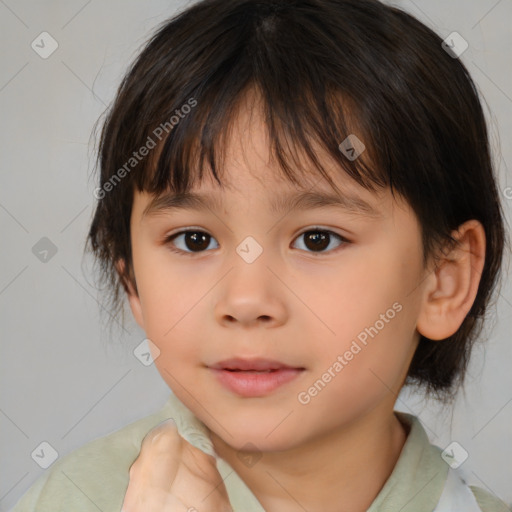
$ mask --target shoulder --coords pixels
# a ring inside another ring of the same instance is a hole
[[[510,507],[493,494],[471,483],[472,477],[468,470],[451,469],[443,457],[443,450],[438,446],[431,443],[418,417],[406,413],[395,411],[397,415],[408,431],[408,436],[397,463],[390,477],[381,491],[376,502],[376,507],[370,511],[390,508],[395,497],[405,495],[411,508],[404,508],[411,511],[423,508],[431,510],[431,500],[438,506],[443,505],[437,510],[478,510],[482,512],[512,512]],[[421,491],[428,486],[430,492],[427,495]],[[464,507],[457,506],[464,502]]]
[[[482,512],[511,512],[512,508],[506,504],[498,498],[492,494],[481,488],[471,485],[470,488]]]
[[[103,510],[120,510],[129,481],[129,468],[140,452],[142,440],[149,431],[168,417],[168,408],[164,407],[158,412],[134,422],[105,436],[93,440],[58,460],[42,475],[36,481],[20,499],[11,512],[57,512],[62,511],[85,512]]]

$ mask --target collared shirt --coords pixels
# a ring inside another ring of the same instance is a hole
[[[11,512],[120,512],[129,481],[129,468],[139,454],[142,441],[146,434],[160,423],[171,417],[175,420],[180,435],[194,446],[215,457],[218,470],[224,480],[230,502],[235,512],[266,512],[244,482],[225,460],[215,454],[207,427],[172,393],[161,410],[107,435],[94,440],[58,460],[46,470],[20,499]],[[367,512],[433,512],[444,488],[449,468],[441,456],[441,449],[431,444],[418,418],[412,415],[395,411],[401,422],[408,427],[409,433],[392,473],[371,505]],[[471,489],[482,512],[511,512],[510,508],[496,497],[480,488],[471,486]]]

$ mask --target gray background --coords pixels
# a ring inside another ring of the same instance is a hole
[[[113,98],[122,74],[154,27],[186,3],[158,0],[20,1],[0,0],[0,34],[2,51],[0,71],[1,155],[0,217],[2,238],[0,285],[1,330],[0,387],[1,474],[0,485],[0,511],[8,510],[43,471],[30,456],[43,440],[49,442],[61,457],[87,442],[115,430],[160,408],[170,392],[153,365],[146,367],[134,357],[133,350],[145,337],[127,309],[128,325],[111,340],[99,320],[100,298],[93,286],[91,259],[82,257],[82,249],[92,214],[95,184],[90,177],[94,161],[94,139],[90,138],[93,124]],[[491,318],[489,343],[474,350],[466,387],[453,408],[440,407],[406,391],[400,395],[396,409],[420,415],[431,440],[443,448],[455,439],[470,455],[464,464],[474,483],[512,502],[511,476],[512,444],[512,375],[511,371],[512,293],[508,274]],[[417,0],[396,2],[445,37],[455,30],[469,42],[469,49],[461,56],[487,101],[501,189],[509,223],[512,203],[511,151],[512,85],[510,60],[512,44],[512,0]],[[48,59],[42,59],[30,46],[42,31],[48,31],[60,46]],[[31,249],[45,236],[58,248],[56,254],[43,264]]]

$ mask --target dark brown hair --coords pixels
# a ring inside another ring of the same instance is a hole
[[[299,168],[317,171],[334,186],[312,147],[315,143],[329,154],[342,170],[370,191],[384,186],[405,198],[416,214],[422,227],[424,263],[441,245],[452,242],[451,232],[470,218],[482,222],[487,241],[485,265],[474,304],[458,331],[447,340],[433,342],[422,336],[405,383],[420,386],[440,399],[450,398],[462,382],[473,343],[481,331],[482,321],[499,275],[505,238],[503,216],[493,170],[486,124],[477,90],[465,66],[442,48],[442,38],[407,13],[374,0],[202,0],[161,24],[125,75],[104,122],[98,147],[99,182],[96,194],[98,201],[87,242],[100,265],[100,282],[106,283],[112,319],[123,307],[122,289],[130,281],[136,290],[132,264],[130,238],[130,217],[135,187],[157,195],[167,190],[182,194],[203,176],[204,159],[219,185],[226,136],[240,100],[251,87],[260,92],[272,150],[282,171],[292,182],[300,183]],[[365,156],[351,161],[339,150],[339,143],[353,132],[366,144]],[[127,264],[121,276],[113,265],[121,259]],[[312,162],[295,158],[294,150],[304,152]]]

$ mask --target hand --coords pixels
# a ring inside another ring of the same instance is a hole
[[[180,436],[173,420],[169,419],[163,422],[149,432],[143,440],[139,455],[129,469],[129,482],[121,512],[232,512],[226,489],[216,466],[215,458],[196,448]]]

